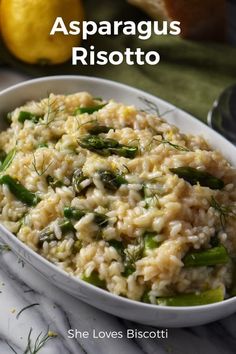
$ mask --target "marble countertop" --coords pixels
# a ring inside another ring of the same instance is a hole
[[[205,326],[181,329],[168,329],[168,339],[98,339],[94,337],[71,339],[68,333],[68,329],[76,329],[80,332],[105,331],[121,331],[125,333],[127,329],[137,329],[143,331],[153,331],[153,328],[129,322],[112,316],[85,304],[60,290],[46,280],[29,265],[25,263],[5,247],[0,245],[0,354],[24,353],[31,354],[30,350],[26,351],[29,341],[32,349],[35,344],[43,348],[39,350],[39,354],[78,354],[82,353],[95,354],[182,354],[235,354],[236,342],[235,324],[236,314],[225,319]],[[28,78],[15,72],[2,68],[0,72],[0,90]],[[49,332],[49,339],[45,344],[46,336]]]

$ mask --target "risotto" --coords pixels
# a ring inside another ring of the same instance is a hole
[[[111,100],[107,101],[92,97],[89,93],[81,92],[70,95],[50,95],[39,102],[29,102],[8,114],[9,128],[0,134],[0,205],[1,211],[0,222],[20,240],[42,256],[70,274],[117,295],[144,302],[171,306],[198,305],[221,301],[235,295],[234,278],[234,259],[236,251],[236,171],[218,151],[212,150],[201,136],[185,135],[158,116]]]

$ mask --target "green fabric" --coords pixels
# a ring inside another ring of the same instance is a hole
[[[0,58],[12,66],[33,76],[39,76],[61,74],[73,74],[95,76],[118,81],[139,88],[162,98],[191,113],[206,122],[207,113],[215,99],[225,87],[236,82],[236,49],[224,44],[193,42],[171,36],[153,37],[145,41],[130,36],[126,37],[122,35],[111,37],[92,36],[84,45],[87,49],[91,45],[95,45],[96,50],[105,50],[110,51],[117,50],[124,51],[126,47],[135,48],[139,47],[146,51],[155,50],[161,54],[161,62],[156,66],[129,66],[124,63],[119,66],[95,66],[73,67],[70,62],[61,66],[42,67],[23,64],[12,57],[1,44],[0,51]],[[104,20],[139,20],[148,19],[142,12],[128,4],[123,0],[112,1],[108,0],[100,0],[99,4],[94,5],[94,0],[84,0],[86,7],[86,19],[99,21]]]

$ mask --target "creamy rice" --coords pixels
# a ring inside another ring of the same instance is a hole
[[[39,102],[29,102],[10,113],[11,126],[0,134],[0,149],[7,154],[13,150],[15,154],[7,167],[0,173],[18,181],[38,198],[38,202],[31,206],[15,195],[7,183],[0,184],[0,203],[1,211],[0,222],[31,248],[70,274],[104,287],[110,292],[136,300],[143,300],[143,295],[148,293],[149,301],[155,303],[158,297],[200,292],[220,287],[224,289],[225,297],[229,296],[233,275],[233,260],[212,266],[186,267],[183,259],[186,254],[195,250],[205,250],[213,248],[213,242],[217,237],[217,242],[226,249],[232,260],[235,255],[236,245],[235,231],[236,227],[236,171],[218,151],[212,150],[201,136],[184,135],[175,127],[170,125],[158,116],[141,111],[133,106],[126,106],[112,100],[105,102],[95,99],[89,93],[82,92],[65,96],[52,94]],[[196,183],[192,184],[170,170],[184,166],[207,172],[225,183],[223,188],[212,188]],[[82,146],[83,139],[89,134],[101,139],[112,139],[120,144],[116,149],[93,151]],[[104,171],[108,171],[118,178],[116,186],[110,178],[107,185],[103,178]],[[84,212],[80,217],[68,217],[64,209]],[[151,234],[152,247],[146,247],[146,233]],[[132,151],[130,156],[120,154],[124,146]],[[105,132],[90,134],[100,126],[107,128]],[[22,112],[30,112],[31,116],[18,120]],[[94,107],[94,111],[84,112],[77,109]],[[83,176],[79,183],[75,176]]]

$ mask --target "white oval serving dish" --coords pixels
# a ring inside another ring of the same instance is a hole
[[[192,307],[167,307],[151,305],[126,299],[112,294],[69,275],[33,251],[0,225],[0,238],[10,246],[12,250],[29,263],[52,283],[66,292],[89,304],[114,315],[137,322],[154,326],[171,327],[180,327],[204,324],[227,316],[236,311],[236,297],[215,304]],[[94,97],[98,96],[107,99],[113,98],[117,101],[127,104],[133,104],[141,109],[150,110],[159,109],[160,113],[166,112],[164,119],[180,128],[182,132],[203,135],[212,147],[220,150],[231,163],[236,167],[236,148],[229,142],[217,133],[190,115],[162,100],[144,92],[122,84],[97,78],[74,76],[54,76],[24,82],[0,92],[0,116],[2,117],[8,112],[30,100],[37,100],[46,97],[49,92],[57,94],[67,94],[82,91],[89,91]],[[0,129],[4,129],[3,118],[0,122]]]

